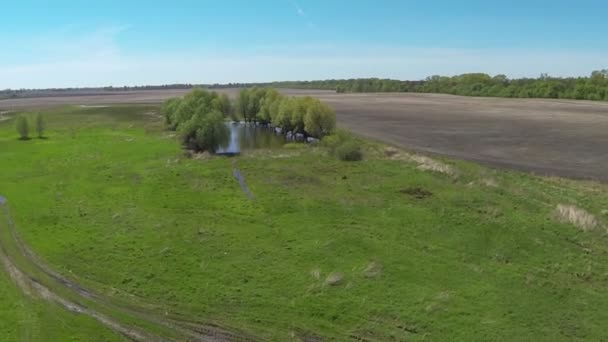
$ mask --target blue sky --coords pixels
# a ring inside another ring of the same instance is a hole
[[[202,1],[112,1],[22,1],[3,2],[0,20],[0,88],[16,88],[191,83],[255,82],[281,80],[369,77],[384,77],[402,79],[420,79],[433,74],[451,75],[469,72],[504,73],[511,77],[534,76],[544,73],[560,76],[588,75],[594,69],[608,68],[608,1],[519,1],[450,1],[330,0]]]

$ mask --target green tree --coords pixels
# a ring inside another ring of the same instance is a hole
[[[173,122],[175,117],[175,113],[180,105],[182,99],[175,97],[177,98],[171,98],[165,101],[161,109],[161,113],[167,126],[174,130],[176,127],[176,123]]]
[[[293,131],[299,133],[305,133],[304,125],[305,126],[304,122],[304,118],[306,114],[307,108],[309,104],[313,99],[310,97],[306,97],[302,98],[294,98],[291,109],[290,118],[290,125]]]
[[[236,104],[236,112],[238,116],[242,119],[246,121],[248,121],[249,115],[249,93],[250,93],[249,89],[245,88],[240,90],[238,96]]]
[[[311,99],[308,104],[304,120],[304,128],[307,134],[314,137],[321,138],[333,131],[336,125],[336,118],[334,110],[329,106],[316,99]]]
[[[224,116],[225,117],[230,117],[234,118],[233,112],[234,113],[232,104],[229,98],[226,94],[221,94],[218,98],[217,100],[218,104],[218,108],[217,108]]]
[[[293,129],[293,127],[291,124],[291,119],[295,104],[295,98],[288,98],[280,102],[277,113],[272,122],[274,126],[282,127],[285,131],[289,131]]]
[[[36,129],[38,136],[38,138],[42,138],[44,137],[44,133],[46,126],[46,124],[43,115],[40,113],[39,112],[36,116],[35,121],[36,125]]]
[[[16,129],[19,135],[21,140],[25,140],[29,139],[29,123],[26,117],[22,115],[19,115],[16,119]]]
[[[230,138],[230,130],[226,125],[222,113],[218,111],[210,112],[202,119],[202,123],[196,132],[195,141],[196,150],[201,151],[208,151],[215,153],[220,145],[225,144]]]
[[[277,90],[273,89],[268,89],[265,93],[264,97],[261,101],[260,110],[257,116],[258,120],[263,123],[271,123],[273,115],[273,107],[277,101],[281,96]]]

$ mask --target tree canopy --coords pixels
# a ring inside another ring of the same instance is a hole
[[[172,98],[167,100],[162,107],[162,114],[169,129],[174,130],[178,132],[183,144],[188,148],[198,151],[206,151],[215,152],[218,147],[229,139],[229,131],[224,122],[224,118],[232,114],[232,106],[228,97],[224,95],[220,96],[216,92],[212,92],[202,89],[195,89],[182,98]]]
[[[170,130],[177,131],[184,146],[195,151],[206,151],[215,152],[218,146],[230,139],[229,130],[225,124],[225,119],[242,120],[281,127],[284,132],[290,131],[312,137],[321,138],[334,130],[336,123],[335,112],[331,107],[312,97],[287,97],[280,94],[276,89],[255,87],[241,89],[234,104],[230,100],[227,95],[201,89],[195,89],[181,98],[171,98],[164,103],[161,110],[165,123]]]
[[[276,90],[272,88],[262,88],[254,87],[241,89],[237,98],[236,108],[238,113],[243,120],[251,122],[257,122],[265,124],[269,123],[275,126],[280,127],[285,131],[291,131],[294,133],[301,133],[313,137],[320,138],[329,133],[334,129],[336,121],[334,110],[329,106],[314,98],[310,97],[287,97],[282,95]]]

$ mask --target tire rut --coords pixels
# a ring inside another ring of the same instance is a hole
[[[16,230],[12,220],[6,198],[0,195],[0,205],[4,210],[5,221],[8,225],[9,239],[1,239],[4,235],[0,233],[0,258],[4,267],[8,274],[23,292],[58,304],[69,311],[86,315],[95,319],[112,330],[134,341],[184,341],[253,342],[257,340],[243,333],[227,329],[214,325],[196,322],[185,318],[179,313],[166,313],[163,317],[159,314],[147,309],[124,303],[119,303],[115,300],[85,287],[63,276],[43,263],[37,256],[24,242]],[[161,328],[163,333],[152,333],[138,327],[121,323],[119,320],[81,303],[83,301],[89,301],[93,304],[108,310],[117,312],[139,322]],[[37,277],[19,266],[14,260],[18,257],[23,258],[26,263],[38,272],[41,277]],[[78,301],[61,294],[53,289],[54,285],[70,292]],[[13,243],[17,254],[11,258],[10,252],[3,246]],[[42,279],[44,275],[53,286],[49,286]]]

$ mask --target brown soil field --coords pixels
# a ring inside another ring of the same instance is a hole
[[[411,150],[437,154],[479,162],[487,165],[535,172],[540,174],[608,181],[608,103],[565,100],[481,98],[431,94],[339,94],[329,91],[301,90],[282,90],[286,94],[299,96],[308,95],[317,97],[336,108],[338,124],[361,135]],[[70,104],[81,105],[102,105],[126,103],[158,103],[169,97],[183,95],[188,90],[155,90],[149,91],[102,92],[80,95],[76,92],[60,96],[4,100],[0,101],[0,110],[14,110]],[[235,95],[237,89],[224,89],[219,91]]]

